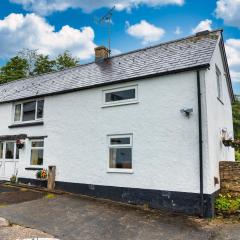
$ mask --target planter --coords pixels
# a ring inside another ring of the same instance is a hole
[[[24,142],[22,142],[19,138],[16,142],[16,145],[18,149],[22,149],[24,146]]]
[[[18,143],[16,144],[18,149],[22,149],[24,147],[24,143]]]
[[[229,147],[231,146],[232,140],[224,140],[222,141],[224,146]]]
[[[222,144],[223,142],[224,146],[229,147],[231,147],[235,149],[240,149],[240,140],[235,140],[229,139],[225,140],[227,139],[223,140],[222,139]]]

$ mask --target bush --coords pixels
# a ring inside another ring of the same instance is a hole
[[[217,199],[216,197],[215,203],[215,207],[217,211],[217,212],[222,213],[233,214],[239,211],[240,209],[240,198],[231,198],[233,197],[229,194],[224,195],[220,194],[219,195]]]
[[[16,175],[12,175],[11,179],[10,177],[10,182],[12,183],[16,183],[17,178]]]
[[[240,150],[236,151],[235,152],[235,157],[236,161],[240,161]]]

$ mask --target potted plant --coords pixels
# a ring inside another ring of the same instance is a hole
[[[16,175],[12,175],[11,179],[10,177],[10,182],[13,184],[15,184],[17,180],[17,176]]]
[[[16,144],[18,149],[22,149],[24,146],[24,142],[23,142],[19,139],[17,139]]]
[[[236,149],[240,149],[240,140],[227,139],[223,139],[222,141],[224,145],[225,146],[227,147],[231,147]]]
[[[231,146],[232,140],[230,139],[225,139],[222,141],[224,146],[229,147]]]
[[[40,180],[47,180],[48,174],[46,169],[42,169],[44,170],[38,170],[36,174],[37,179]]]

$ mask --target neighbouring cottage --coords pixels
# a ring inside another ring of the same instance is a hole
[[[193,36],[165,43],[112,57],[108,57],[108,50],[103,47],[96,48],[96,61],[66,70],[12,82],[0,86],[0,179],[9,179],[12,175],[17,173],[20,182],[38,184],[35,171],[56,165],[56,188],[61,190],[136,204],[147,204],[152,208],[156,208],[201,215],[211,217],[214,213],[214,197],[219,188],[219,160],[234,161],[234,150],[222,145],[222,135],[233,132],[231,104],[234,98],[221,30],[200,32]]]

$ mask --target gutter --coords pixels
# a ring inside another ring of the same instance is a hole
[[[202,123],[202,108],[201,93],[200,74],[200,70],[197,70],[197,86],[198,104],[198,118],[199,136],[199,172],[200,190],[200,216],[203,217],[204,215],[204,202],[203,183],[203,142]]]
[[[15,98],[8,100],[1,100],[1,97],[0,100],[0,104],[10,103],[13,102],[31,99],[53,96],[62,94],[75,92],[88,89],[106,86],[117,84],[130,82],[132,81],[148,79],[150,78],[164,76],[172,74],[175,74],[189,71],[193,71],[201,69],[206,69],[210,67],[209,63],[205,64],[201,65],[188,67],[181,69],[174,70],[157,73],[129,78],[108,82],[104,82],[96,84],[79,87],[74,88],[70,89],[60,90],[55,92],[51,92],[43,94],[37,94],[25,97]],[[20,79],[18,80],[14,80],[17,81],[23,81],[26,79]],[[6,85],[11,84],[11,82],[7,83],[6,84]],[[3,87],[4,83],[3,85],[0,85],[0,87]]]

